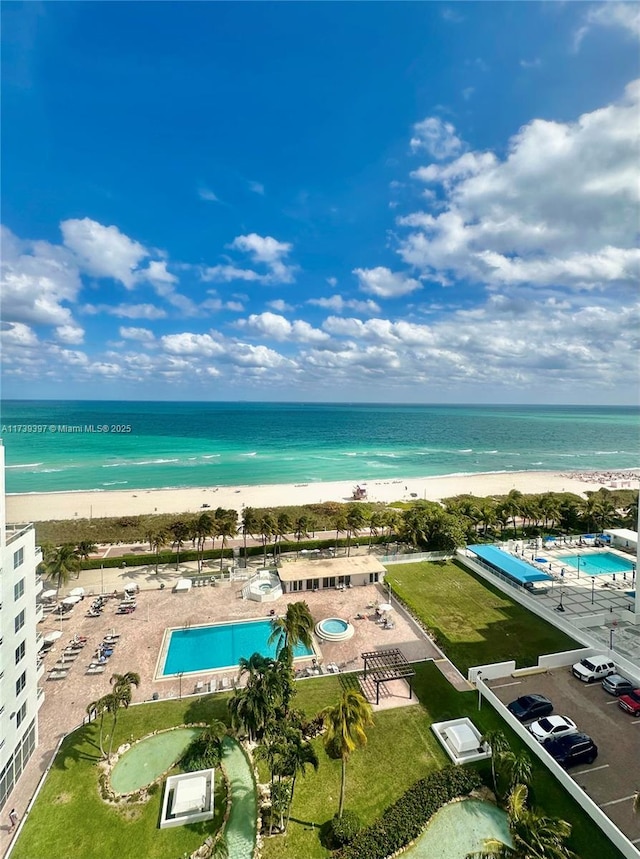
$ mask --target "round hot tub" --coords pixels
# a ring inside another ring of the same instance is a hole
[[[339,618],[328,618],[321,621],[316,625],[315,630],[318,637],[327,641],[343,641],[352,637],[354,633],[354,628],[351,624],[344,620]]]

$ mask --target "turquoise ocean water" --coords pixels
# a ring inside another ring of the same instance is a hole
[[[224,403],[5,401],[2,406],[1,433],[6,450],[6,488],[9,493],[85,490],[141,489],[245,484],[296,483],[337,480],[361,481],[471,473],[531,470],[583,471],[634,468],[640,464],[639,409],[631,407],[415,406],[383,405]],[[43,432],[19,431],[19,427],[45,427]]]

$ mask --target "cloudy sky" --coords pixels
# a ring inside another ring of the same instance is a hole
[[[639,273],[640,6],[636,3],[44,3],[4,3],[2,45],[2,324],[3,397],[524,403],[635,403],[638,395]]]

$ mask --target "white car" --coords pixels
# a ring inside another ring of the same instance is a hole
[[[549,740],[553,739],[577,732],[577,726],[572,720],[565,716],[551,715],[533,722],[528,728],[538,742],[543,743]]]

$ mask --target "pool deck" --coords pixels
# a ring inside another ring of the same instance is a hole
[[[37,626],[40,634],[62,629],[62,636],[45,658],[45,673],[40,682],[46,693],[39,715],[39,744],[17,786],[8,799],[7,808],[15,807],[21,819],[42,774],[45,770],[60,738],[83,721],[87,704],[109,692],[109,679],[114,673],[137,672],[141,678],[140,688],[133,692],[134,701],[150,700],[155,692],[162,699],[194,694],[196,682],[225,676],[230,684],[237,675],[237,670],[208,671],[177,678],[154,680],[156,664],[165,629],[211,623],[267,617],[272,606],[279,613],[285,611],[287,603],[294,601],[294,595],[286,595],[275,602],[264,604],[241,598],[242,581],[198,588],[182,594],[172,593],[174,578],[194,572],[184,569],[176,574],[112,570],[104,571],[104,591],[122,590],[122,578],[139,583],[141,590],[137,597],[137,611],[127,615],[115,615],[119,600],[110,600],[99,618],[86,618],[92,592],[100,593],[101,581],[93,588],[88,574],[83,573],[82,583],[89,595],[62,621],[49,616]],[[298,598],[307,601],[315,621],[330,617],[340,617],[351,622],[356,632],[348,641],[316,643],[321,653],[320,665],[335,663],[344,671],[355,671],[363,668],[361,652],[390,647],[399,647],[410,662],[431,658],[441,661],[443,656],[401,611],[393,611],[394,629],[384,629],[377,624],[373,604],[388,601],[388,595],[379,584],[337,591],[333,589],[301,593]],[[66,678],[47,682],[47,675],[74,634],[86,636],[89,641],[72,664]],[[87,675],[85,671],[103,637],[114,629],[121,636],[103,674]],[[381,688],[381,707],[402,706],[409,704],[407,687],[399,683],[388,689],[383,701]],[[8,826],[0,826],[0,848],[4,854],[9,845]],[[310,658],[295,664],[312,667]],[[73,588],[78,582],[71,580],[67,589]],[[364,619],[355,620],[357,614],[365,615]]]

